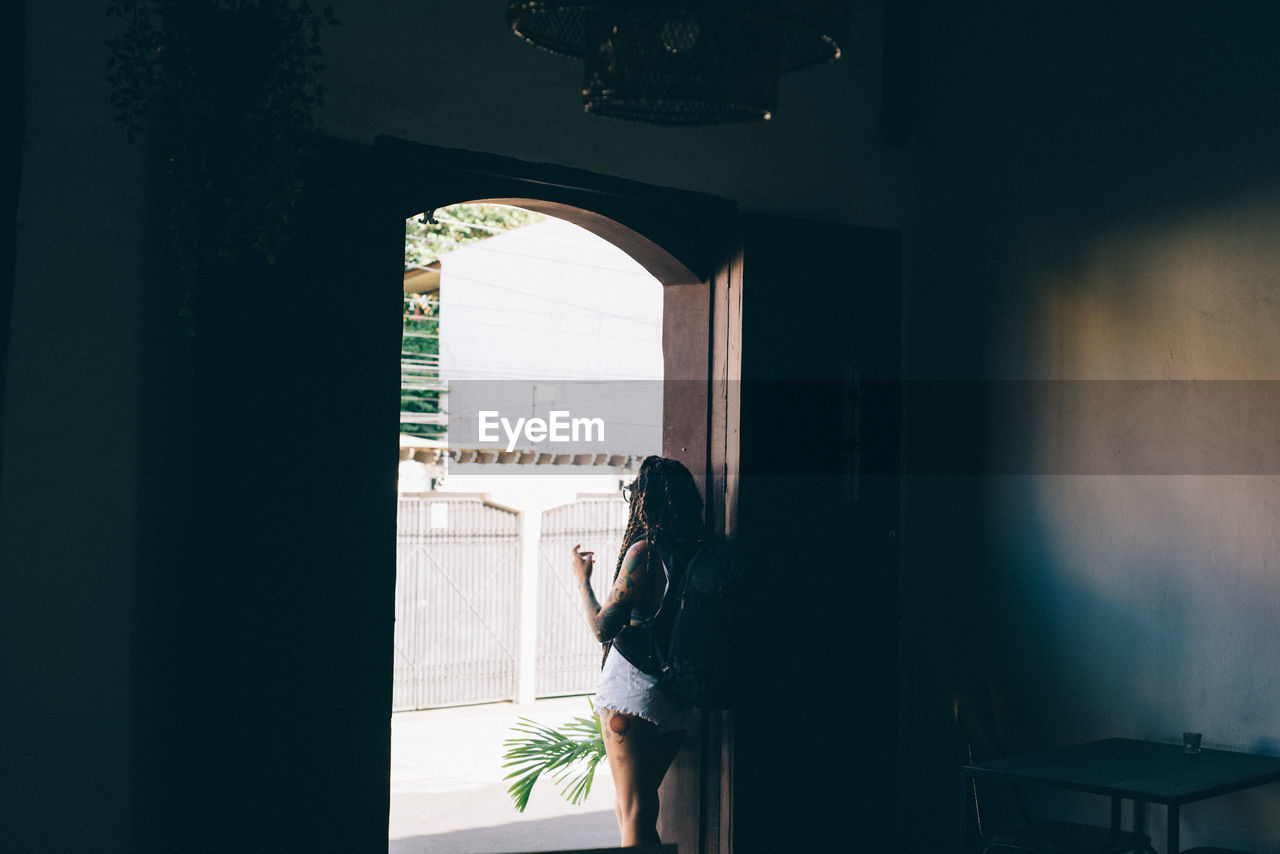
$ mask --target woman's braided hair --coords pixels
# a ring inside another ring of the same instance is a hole
[[[646,577],[651,591],[656,583],[656,574],[653,566],[660,542],[667,549],[683,541],[691,541],[703,532],[703,504],[700,492],[689,470],[677,460],[651,455],[642,460],[637,476],[631,484],[629,518],[615,567],[613,582],[618,579],[627,551],[636,541],[647,540],[649,544],[646,554]],[[611,642],[604,644],[604,655],[608,655]]]

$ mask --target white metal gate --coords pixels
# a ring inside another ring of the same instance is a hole
[[[393,707],[396,711],[512,699],[515,693],[516,661],[517,593],[521,552],[519,515],[474,497],[427,495],[401,495],[397,523],[397,569]]]
[[[596,566],[592,579],[597,598],[602,601],[610,586],[627,519],[628,505],[618,496],[587,497],[542,513],[538,553],[539,559],[535,694],[540,697],[593,692],[599,674],[601,648],[588,629],[570,567],[572,545],[581,543],[583,549],[595,551]]]

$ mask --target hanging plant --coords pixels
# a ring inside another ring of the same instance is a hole
[[[337,23],[330,6],[316,11],[309,3],[290,0],[117,0],[108,6],[107,13],[126,22],[122,35],[109,41],[108,77],[117,118],[131,142],[145,133],[161,158],[167,222],[185,289],[183,311],[192,335],[196,284],[215,272],[257,257],[272,265],[288,237],[288,220],[301,190],[304,159],[316,135],[312,110],[323,105],[321,29]]]

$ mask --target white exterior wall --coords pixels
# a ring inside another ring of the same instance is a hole
[[[441,374],[447,380],[499,379],[516,380],[661,380],[662,286],[625,252],[580,227],[551,217],[546,220],[464,247],[441,258]]]

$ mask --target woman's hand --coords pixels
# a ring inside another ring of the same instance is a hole
[[[580,545],[575,545],[572,550],[573,555],[572,568],[575,578],[579,584],[585,585],[589,584],[593,566],[594,553],[590,551],[580,551]]]

